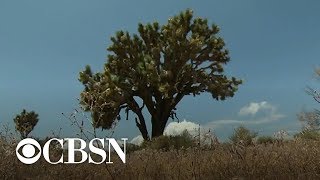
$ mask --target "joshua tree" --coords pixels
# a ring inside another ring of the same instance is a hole
[[[85,70],[81,72],[79,80],[82,82],[85,88],[81,94],[81,103],[86,111],[91,112],[94,127],[106,129],[112,128],[120,118],[119,112],[124,109],[127,121],[130,110],[136,115],[135,122],[145,140],[149,140],[149,136],[143,112],[144,107],[150,113],[152,126],[152,137],[156,137],[162,135],[165,127],[169,118],[175,118],[176,105],[187,95],[191,95],[195,96],[205,92],[210,93],[215,100],[224,100],[228,97],[232,97],[237,90],[237,87],[243,82],[234,77],[228,78],[224,73],[224,65],[228,63],[230,59],[228,51],[222,38],[218,36],[219,28],[215,24],[209,25],[207,19],[199,18],[193,18],[193,11],[187,10],[168,20],[167,24],[161,26],[156,22],[144,25],[139,23],[138,28],[138,34],[132,34],[122,31],[117,32],[115,36],[111,38],[112,43],[107,50],[110,52],[107,62],[105,63],[103,72],[93,74],[89,66],[86,66]]]
[[[305,130],[318,131],[320,128],[320,111],[316,109],[314,111],[308,112],[300,112],[298,115],[299,122],[300,121],[305,123]],[[314,89],[308,86],[307,85],[306,92],[307,94],[311,95],[316,102],[320,103],[320,93]],[[320,68],[316,68],[315,71],[316,77],[319,78],[320,76]]]
[[[313,110],[315,111],[307,112],[303,111],[298,114],[298,120],[303,123],[304,123],[304,130],[316,131],[319,130],[320,124],[320,111],[318,110]]]
[[[300,121],[305,124],[304,125],[303,131],[311,131],[315,132],[319,130],[320,128],[320,111],[316,109],[314,111],[310,111],[308,112],[304,111],[300,112],[297,116],[299,121]],[[312,96],[315,101],[319,103],[320,103],[320,93],[311,87],[307,86],[306,91],[307,94]],[[315,70],[315,74],[318,79],[320,76],[320,69],[318,68],[316,69]]]
[[[19,130],[22,139],[27,138],[29,134],[34,128],[38,122],[38,113],[37,115],[34,111],[28,112],[24,109],[23,110],[19,115],[16,115],[15,119],[14,117],[14,122],[16,126],[15,127],[18,132]]]

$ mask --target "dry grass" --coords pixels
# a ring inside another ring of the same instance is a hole
[[[119,159],[114,158],[115,164],[101,165],[84,164],[76,165],[51,165],[47,163],[42,159],[34,165],[22,165],[15,156],[15,144],[7,144],[9,143],[1,140],[0,149],[1,160],[0,163],[0,179],[320,179],[320,142],[308,140],[297,140],[282,143],[253,145],[245,147],[227,144],[222,144],[218,145],[212,149],[207,149],[191,148],[183,150],[174,150],[166,151],[146,149],[133,152],[127,155],[127,164],[123,164]]]

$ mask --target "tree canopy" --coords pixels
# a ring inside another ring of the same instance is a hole
[[[19,130],[22,139],[27,138],[29,134],[34,128],[38,122],[39,121],[38,116],[39,115],[34,112],[35,111],[27,112],[24,108],[23,111],[14,118],[14,122],[16,126],[15,127],[18,132]]]
[[[145,107],[151,116],[152,130],[152,137],[156,137],[162,135],[165,127],[169,118],[174,118],[176,106],[185,96],[190,95],[196,96],[204,92],[210,93],[215,100],[224,100],[228,97],[233,97],[242,81],[234,77],[229,78],[224,73],[224,65],[230,61],[229,53],[225,46],[224,40],[218,36],[219,28],[216,24],[209,25],[207,19],[201,18],[194,18],[192,10],[189,9],[173,17],[168,20],[167,24],[161,26],[158,22],[138,25],[138,34],[131,34],[126,31],[118,31],[115,36],[111,37],[112,44],[107,48],[109,52],[104,68],[103,72],[93,73],[90,66],[86,66],[85,70],[80,73],[79,81],[84,85],[84,89],[80,96],[80,102],[86,111],[91,112],[94,127],[106,129],[112,128],[120,118],[120,111],[124,110],[128,119],[129,112],[133,112],[136,115],[135,122],[145,140],[149,139],[149,135],[142,111]]]

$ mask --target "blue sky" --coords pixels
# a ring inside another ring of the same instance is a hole
[[[34,131],[35,135],[42,136],[49,135],[52,129],[56,131],[61,127],[63,134],[69,135],[73,134],[68,121],[60,113],[71,113],[77,106],[77,99],[83,87],[77,80],[79,72],[88,64],[96,71],[101,71],[107,55],[106,47],[111,44],[109,38],[118,30],[127,30],[131,32],[136,32],[137,24],[158,21],[162,24],[166,22],[168,18],[187,8],[193,9],[195,16],[208,18],[209,22],[218,24],[221,29],[220,35],[224,38],[231,53],[231,61],[226,67],[226,73],[244,79],[244,83],[234,97],[221,102],[214,101],[206,94],[196,97],[187,97],[178,106],[179,119],[183,119],[216,129],[218,135],[225,136],[238,125],[237,121],[244,121],[249,127],[266,134],[282,129],[295,130],[301,128],[295,115],[303,109],[312,109],[320,106],[303,92],[306,85],[318,88],[320,83],[314,79],[313,69],[319,65],[320,31],[320,1],[314,0],[305,1],[293,0],[279,1],[275,0],[265,1],[200,1],[152,1],[104,1],[100,0],[90,1],[81,0],[67,1],[58,0],[54,1],[43,0],[23,1],[0,0],[0,123],[12,122],[13,117],[23,109],[34,110],[39,114],[40,120]],[[121,121],[116,129],[115,135],[119,137],[133,137],[139,134],[132,117],[129,121]],[[240,109],[258,107],[258,111],[254,113],[241,114]],[[268,118],[271,122],[259,123],[248,123],[247,121],[257,121]],[[280,115],[275,121],[273,115]]]

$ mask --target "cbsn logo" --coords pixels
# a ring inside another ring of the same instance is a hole
[[[89,153],[86,152],[85,149],[87,145],[86,141],[78,138],[69,138],[61,139],[53,138],[47,141],[44,145],[42,150],[39,143],[35,140],[30,138],[22,139],[18,144],[16,148],[16,154],[18,158],[22,163],[27,164],[32,164],[36,162],[40,159],[42,153],[44,158],[48,163],[53,164],[58,164],[62,163],[69,164],[78,164],[83,163],[88,160],[88,163],[97,164],[108,163],[106,164],[114,163],[111,160],[111,145],[115,151],[118,155],[124,164],[126,161],[126,144],[127,138],[121,138],[123,141],[123,151],[117,141],[113,138],[108,138],[104,139],[96,138],[92,139],[89,143]],[[58,161],[54,162],[50,161],[49,153],[50,145],[53,141],[57,141],[62,149],[64,143],[67,143],[68,159],[65,163],[63,159],[63,153]],[[90,152],[91,152],[102,157],[102,159],[100,162],[96,162],[93,160]],[[81,161],[75,161],[75,152],[81,152]],[[107,155],[106,151],[104,150],[105,146],[105,139],[108,143],[108,161],[106,161]],[[75,142],[79,142],[80,147],[76,148],[75,146]],[[19,150],[22,146],[22,156],[19,152]],[[35,147],[40,151],[35,155],[36,151]],[[100,146],[96,147],[99,142]]]

